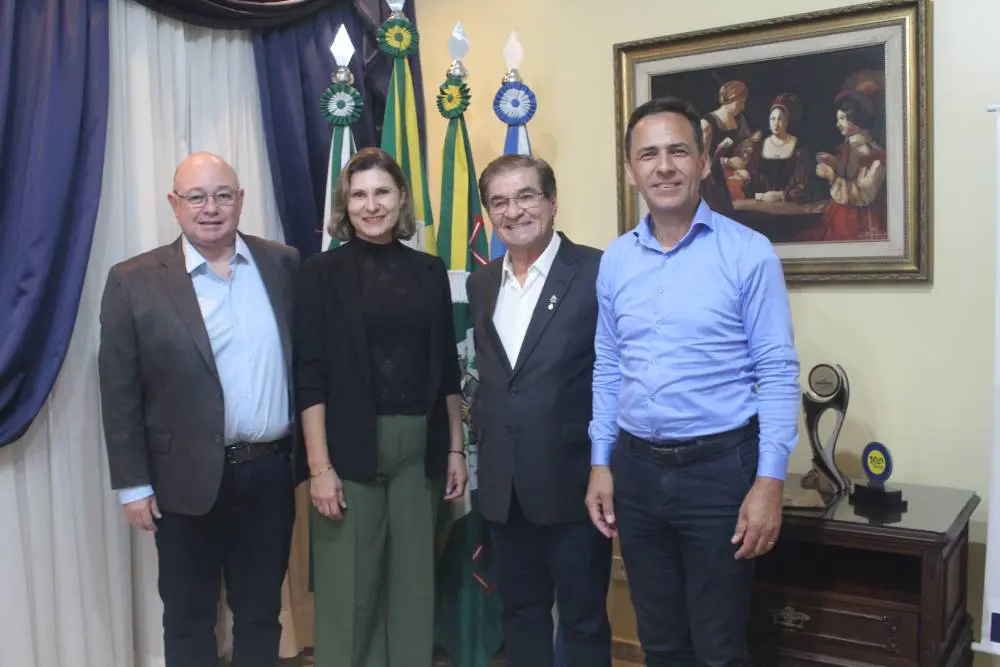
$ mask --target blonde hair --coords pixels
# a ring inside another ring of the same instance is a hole
[[[394,238],[405,240],[409,239],[417,232],[417,223],[415,217],[411,192],[401,168],[389,154],[377,147],[369,147],[361,150],[352,157],[339,175],[333,202],[333,210],[327,224],[327,231],[334,238],[342,242],[350,241],[355,235],[354,228],[350,221],[347,209],[352,177],[356,174],[374,169],[378,169],[390,175],[400,191],[402,200],[398,218],[393,229]]]

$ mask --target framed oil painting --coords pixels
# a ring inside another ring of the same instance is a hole
[[[643,201],[626,180],[622,142],[629,115],[636,106],[656,97],[674,96],[688,99],[698,108],[712,170],[702,184],[702,196],[714,210],[768,236],[780,256],[788,282],[847,281],[930,281],[930,236],[929,35],[926,0],[891,0],[846,8],[615,45],[619,234],[633,228],[647,212]]]

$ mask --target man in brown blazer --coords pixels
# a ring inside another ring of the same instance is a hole
[[[218,156],[197,152],[179,164],[168,200],[180,225],[181,236],[174,242],[118,264],[109,273],[102,302],[99,362],[102,407],[112,487],[118,490],[130,525],[156,533],[167,667],[217,665],[216,627],[220,576],[224,577],[228,602],[234,617],[234,667],[275,667],[280,636],[281,587],[288,560],[294,512],[291,442],[295,431],[291,399],[290,321],[298,254],[293,248],[237,232],[244,196],[234,169]]]

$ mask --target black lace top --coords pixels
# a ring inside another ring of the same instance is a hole
[[[401,242],[377,245],[354,237],[351,242],[356,244],[361,292],[362,312],[366,329],[377,415],[426,415],[429,405],[427,394],[429,380],[428,355],[430,327],[430,304],[425,303],[427,290],[421,288],[412,263],[407,262]]]

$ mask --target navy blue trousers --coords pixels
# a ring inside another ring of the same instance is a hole
[[[495,560],[493,564],[502,608],[502,618],[507,664],[513,667],[549,667],[562,664],[574,667],[611,667],[611,636],[606,607],[611,568],[612,544],[589,521],[573,522],[541,526],[530,523],[525,517],[514,493],[507,523],[489,523]],[[552,606],[558,598],[560,638],[555,644],[561,646],[558,663],[553,638]]]
[[[614,505],[619,534],[619,542],[637,622],[638,637],[644,651],[646,667],[742,667],[747,664],[746,632],[753,575],[753,560],[734,558],[739,546],[731,543],[742,501],[754,482],[758,460],[759,439],[755,428],[746,428],[713,438],[727,438],[721,450],[705,459],[677,465],[634,443],[627,434],[622,434],[612,452],[611,463],[615,486]],[[686,446],[695,447],[712,445],[711,437]],[[713,446],[720,450],[718,439]]]

